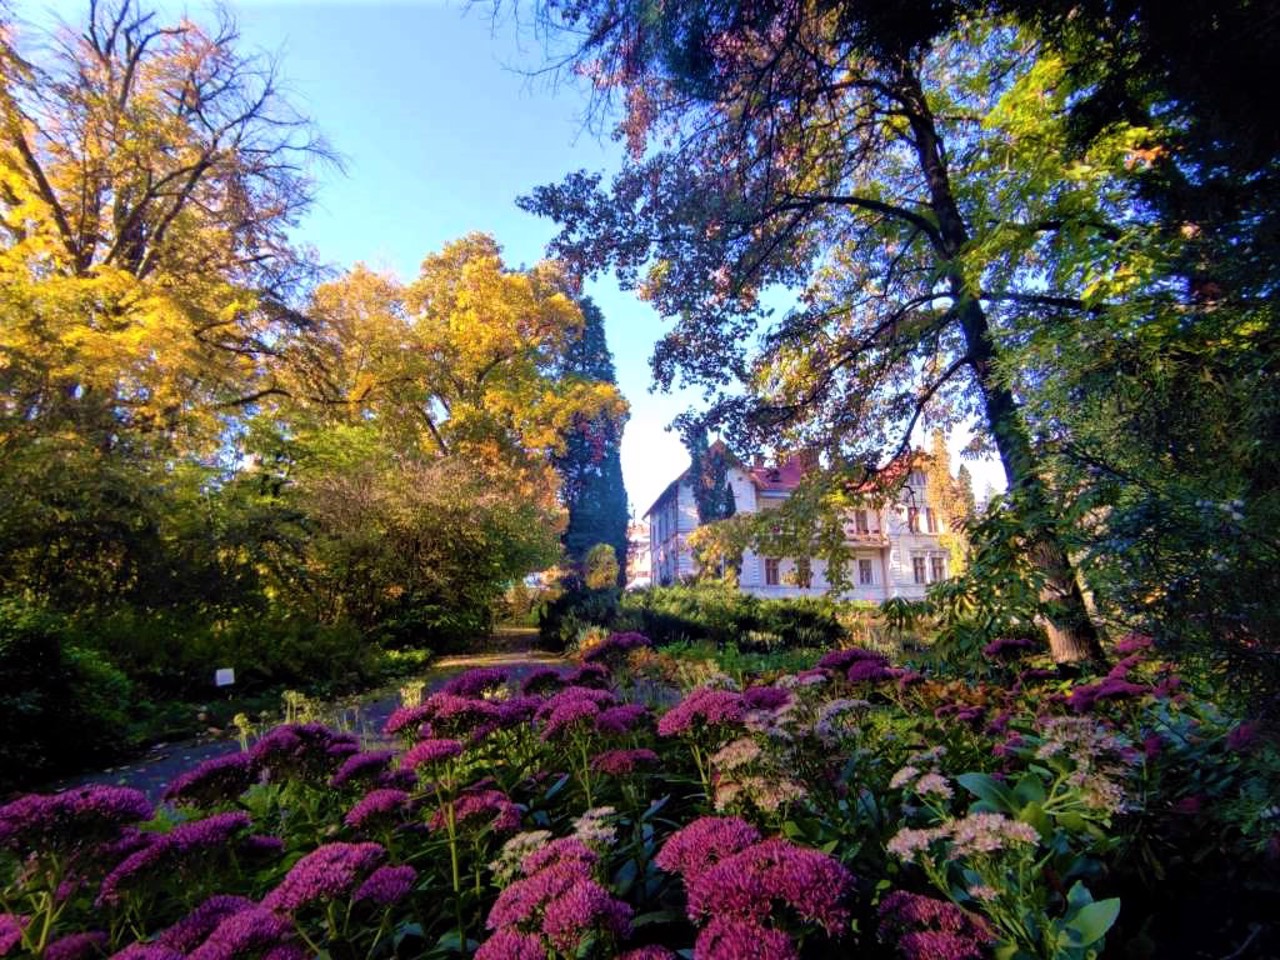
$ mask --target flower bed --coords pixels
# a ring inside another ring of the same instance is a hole
[[[1183,862],[1224,870],[1217,883],[1233,895],[1233,914],[1215,919],[1224,955],[1272,879],[1276,851],[1275,750],[1264,738],[1189,695],[1141,638],[1131,638],[1111,675],[1072,685],[1020,659],[1030,652],[1010,643],[992,651],[985,682],[942,682],[891,664],[879,653],[834,651],[809,670],[739,685],[713,675],[665,709],[636,699],[669,664],[629,633],[591,651],[583,668],[565,677],[542,673],[517,690],[495,671],[476,671],[387,721],[396,750],[314,724],[280,726],[236,757],[212,760],[175,781],[158,811],[136,791],[111,786],[23,797],[0,808],[0,956],[154,958],[439,957],[816,958],[861,955],[908,958],[1077,957],[1124,953],[1177,928],[1178,899],[1196,896],[1198,878],[1171,872]],[[1265,926],[1250,928],[1253,949],[1268,944]]]

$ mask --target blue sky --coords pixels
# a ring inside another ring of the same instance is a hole
[[[586,127],[587,92],[569,81],[527,75],[542,64],[542,48],[531,32],[509,21],[493,23],[484,4],[471,9],[427,0],[394,3],[309,0],[242,0],[226,4],[240,26],[244,47],[277,53],[290,96],[346,161],[344,171],[322,171],[318,204],[301,226],[298,239],[315,247],[323,260],[344,268],[360,261],[410,279],[425,255],[472,231],[492,233],[502,245],[509,265],[531,264],[543,257],[555,224],[519,211],[514,199],[577,168],[615,170],[622,152],[616,143]],[[679,440],[664,427],[696,397],[651,394],[648,358],[665,325],[651,308],[604,277],[586,288],[603,311],[620,387],[632,406],[622,448],[624,476],[633,511],[639,516],[688,462]],[[84,18],[88,0],[51,3],[18,2],[18,15],[35,19],[51,8],[72,24]],[[196,20],[208,20],[208,5],[195,0],[185,6]],[[971,463],[979,493],[991,472]],[[156,0],[165,12],[183,7]]]
[[[327,172],[319,192],[319,204],[303,225],[302,235],[326,259],[345,266],[360,260],[410,278],[424,255],[471,231],[489,232],[502,244],[509,265],[531,264],[543,257],[555,224],[518,210],[515,198],[574,169],[615,169],[621,152],[614,142],[585,128],[586,91],[527,73],[541,65],[542,47],[510,21],[495,23],[482,10],[435,3],[371,4],[242,2],[232,5],[246,43],[278,53],[291,93],[346,161],[346,173]],[[688,399],[650,394],[647,358],[664,325],[655,312],[606,278],[587,287],[604,312],[621,388],[633,407],[622,449],[624,475],[633,510],[641,514],[688,461],[680,442],[663,427],[689,403]]]

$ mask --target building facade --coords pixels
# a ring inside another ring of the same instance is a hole
[[[845,576],[853,585],[843,593],[843,598],[879,602],[893,597],[922,598],[929,584],[950,576],[950,554],[939,538],[946,521],[928,506],[923,471],[911,470],[895,502],[853,510],[844,523],[853,558]],[[652,582],[656,585],[674,584],[698,572],[687,538],[699,525],[692,477],[688,470],[668,486],[645,515],[649,523],[649,547]],[[829,588],[825,561],[814,559],[805,566],[794,558],[769,556],[748,551],[743,555],[738,588],[763,598],[821,595]],[[798,486],[804,469],[800,460],[794,459],[779,467],[729,465],[727,478],[734,495],[737,514],[764,512],[781,506]]]
[[[651,545],[650,523],[647,519],[631,520],[628,526],[628,545],[626,585],[628,589],[641,589],[652,586]]]

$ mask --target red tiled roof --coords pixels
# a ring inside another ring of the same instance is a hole
[[[851,488],[851,493],[868,495],[885,492],[896,488],[904,483],[920,454],[916,452],[909,451],[896,457],[882,468],[876,471],[860,483]]]
[[[748,471],[754,484],[763,491],[780,492],[789,492],[794,490],[799,484],[806,471],[803,459],[797,455],[789,458],[779,466],[773,467],[755,466]]]

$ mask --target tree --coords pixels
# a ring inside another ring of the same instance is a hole
[[[258,401],[274,353],[299,327],[286,299],[311,267],[287,242],[286,232],[311,200],[310,164],[330,157],[310,126],[281,93],[271,60],[241,53],[233,23],[223,18],[211,32],[187,20],[167,25],[133,1],[91,3],[85,25],[31,42],[0,12],[0,322],[0,499],[11,506],[0,534],[4,587],[64,608],[93,609],[131,601],[154,610],[185,602],[244,607],[253,564],[232,511],[221,513],[216,492],[229,471],[223,458],[240,413]]]
[[[321,620],[349,620],[370,631],[394,623],[410,634],[447,626],[475,629],[486,625],[490,605],[510,582],[554,562],[564,514],[553,464],[581,422],[616,422],[626,411],[615,385],[564,372],[583,333],[583,315],[565,292],[565,278],[551,263],[520,271],[506,268],[495,240],[477,233],[425,257],[420,276],[408,285],[360,266],[314,291],[307,310],[311,326],[284,351],[272,382],[272,404],[257,417],[251,448],[283,500],[306,517],[315,532],[291,584]]]
[[[1056,148],[1074,160],[1127,124],[1152,131],[1132,156],[1136,203],[1147,209],[1152,229],[1126,232],[1123,247],[1130,289],[1090,323],[1102,336],[1028,339],[1018,363],[1041,384],[1028,398],[1028,410],[1050,454],[1060,498],[1074,512],[1082,566],[1103,612],[1155,634],[1165,649],[1187,655],[1260,704],[1272,702],[1280,684],[1278,581],[1280,502],[1276,494],[1280,408],[1276,296],[1280,276],[1280,127],[1269,102],[1271,65],[1280,46],[1280,21],[1273,2],[1110,0],[1070,3],[1009,0],[1004,4],[1046,36],[1077,92],[1067,109],[1068,135]]]
[[[936,430],[932,433],[929,455],[922,460],[926,477],[926,497],[928,506],[940,525],[938,529],[939,542],[949,550],[952,576],[963,570],[967,551],[967,542],[963,533],[963,525],[973,518],[972,492],[970,487],[967,502],[965,496],[965,480],[959,477],[953,478],[950,471],[950,458],[944,431]]]
[[[681,434],[692,463],[689,468],[699,525],[690,540],[701,574],[725,577],[736,583],[740,571],[744,544],[739,543],[738,525],[727,523],[736,513],[736,501],[728,479],[730,459],[726,446],[721,439],[710,445],[705,423],[695,418],[685,418],[681,423]]]
[[[966,520],[974,518],[977,513],[977,503],[973,485],[973,481],[971,473],[966,464],[961,464],[957,472],[956,483],[960,516]]]
[[[1071,169],[1058,162],[1056,185],[1041,162],[1033,195],[1002,187],[1006,140],[1034,110],[1060,110],[1068,89],[1032,38],[1002,23],[961,21],[954,7],[925,2],[891,5],[763,4],[745,8],[696,2],[664,5],[661,15],[640,1],[543,10],[550,19],[585,36],[573,62],[603,92],[624,89],[630,160],[605,190],[598,175],[573,174],[558,186],[539,188],[524,205],[563,224],[553,250],[581,269],[613,268],[677,323],[654,353],[655,377],[667,387],[678,373],[714,389],[738,378],[751,389],[748,398],[724,397],[715,411],[749,437],[824,450],[839,483],[862,483],[867,461],[884,462],[905,451],[920,420],[975,415],[986,428],[1023,511],[1054,657],[1064,663],[1101,657],[1099,640],[1062,540],[1043,463],[1001,355],[1004,341],[1059,298],[1038,293],[1036,261],[1057,243],[1088,250],[1091,267],[1116,238],[1119,211],[1108,191],[1130,143],[1113,134],[1092,167]],[[765,336],[759,356],[747,353],[765,309],[760,295],[775,285],[800,288],[799,305]],[[665,147],[646,150],[649,135],[660,127]],[[1079,287],[1068,300],[1088,314]],[[1030,88],[1047,100],[1036,108]]]
[[[218,409],[255,400],[260,361],[295,324],[285,299],[310,269],[287,242],[286,232],[312,198],[307,166],[330,155],[282,94],[272,61],[239,52],[235,26],[225,18],[210,32],[187,20],[167,26],[132,0],[92,3],[82,34],[66,30],[28,59],[11,24],[0,24],[0,223],[6,242],[0,254],[0,275],[8,291],[0,382],[13,400],[2,432],[6,442],[45,428],[93,429],[102,444],[126,430],[146,434],[150,442],[190,435],[205,445],[219,441]]]
[[[584,582],[587,590],[600,590],[617,587],[620,575],[620,565],[611,545],[602,543],[595,545],[588,551],[584,565]]]
[[[627,528],[629,512],[620,459],[620,442],[626,418],[625,407],[615,408],[590,416],[576,416],[564,440],[564,450],[553,458],[561,482],[561,499],[568,510],[568,524],[561,539],[567,556],[576,567],[585,570],[588,553],[597,544],[608,544],[613,550],[620,579],[625,573],[628,548]],[[589,384],[617,385],[613,362],[605,337],[603,313],[588,297],[579,300],[584,322],[580,335],[567,346],[560,376]]]
[[[474,634],[488,628],[492,606],[509,582],[555,561],[557,526],[537,500],[510,489],[502,465],[460,457],[411,459],[387,444],[374,426],[353,423],[308,435],[296,448],[291,482],[282,492],[283,500],[305,514],[311,535],[305,547],[303,565],[290,571],[282,586],[294,595],[293,603],[317,621],[354,623],[369,635],[382,635],[398,642],[420,642],[433,636]]]
[[[686,421],[682,428],[682,436],[691,461],[689,470],[692,481],[693,491],[700,526],[731,518],[736,512],[736,501],[728,480],[729,456],[723,440],[709,445],[706,425],[698,421]]]

